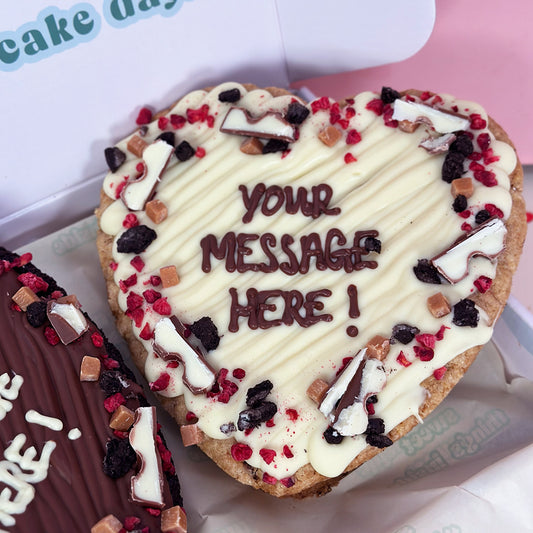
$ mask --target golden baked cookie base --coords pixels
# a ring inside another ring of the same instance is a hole
[[[279,497],[305,498],[312,495],[319,496],[327,493],[346,475],[382,451],[376,447],[367,446],[348,466],[342,474],[334,478],[328,478],[319,474],[308,464],[298,470],[293,477],[296,483],[288,489],[281,484],[272,485],[262,481],[262,471],[232,458],[230,451],[234,438],[220,440],[206,437],[199,446],[221,469],[240,482]],[[512,277],[517,267],[526,233],[526,214],[525,203],[522,195],[523,177],[522,165],[518,162],[510,177],[512,204],[511,214],[506,223],[507,230],[506,247],[498,259],[497,272],[490,289],[485,294],[477,293],[472,298],[487,314],[491,321],[495,321],[500,315],[510,294]],[[107,287],[109,305],[115,317],[118,330],[128,343],[133,361],[142,373],[147,354],[142,344],[133,336],[131,321],[118,306],[119,287],[114,283],[113,272],[111,268],[113,238],[99,229],[97,239],[97,247]],[[476,346],[458,355],[446,365],[447,371],[441,381],[429,376],[422,384],[429,394],[419,413],[422,418],[427,417],[444,399],[474,361],[482,346]],[[162,405],[174,418],[179,425],[186,423],[186,408],[182,396],[175,398],[167,398],[157,395]],[[416,426],[418,422],[414,416],[410,416],[387,434],[395,442]],[[514,146],[505,131],[490,117],[489,127],[495,138]],[[100,206],[95,212],[99,221],[103,212],[113,201],[102,190]],[[265,88],[274,96],[287,94],[287,90],[276,88]],[[244,84],[248,91],[257,87],[250,84]],[[420,94],[420,91],[410,90],[409,94]],[[166,109],[153,118],[166,114]]]

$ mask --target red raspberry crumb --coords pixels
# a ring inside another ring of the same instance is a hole
[[[170,376],[167,372],[163,372],[156,381],[150,383],[149,386],[151,391],[156,392],[164,390],[167,388],[170,382]]]
[[[437,341],[438,341],[442,340],[444,336],[445,330],[450,329],[450,328],[444,325],[442,325],[439,330],[435,335]]]
[[[242,379],[244,378],[246,374],[245,370],[241,368],[238,368],[233,370],[232,375],[237,379]]]
[[[355,144],[361,141],[361,134],[354,129],[352,129],[347,132],[346,143],[350,145]]]
[[[262,477],[263,482],[268,484],[273,485],[277,484],[277,482],[278,480],[274,477],[270,475],[265,472],[264,474],[263,472],[263,479]]]
[[[159,314],[165,316],[167,316],[171,314],[171,307],[169,303],[168,304],[167,299],[166,297],[164,298],[159,298],[155,303],[154,301],[153,307],[154,311]]]
[[[186,118],[180,115],[175,114],[171,114],[170,116],[170,120],[171,126],[175,129],[181,129],[186,123]]]
[[[425,91],[420,94],[420,98],[423,102],[424,101],[428,100],[431,96],[430,92],[429,91]]]
[[[415,340],[420,344],[428,348],[434,348],[436,339],[434,335],[425,333],[424,334],[420,334],[415,336]]]
[[[231,454],[234,460],[240,462],[245,461],[251,457],[253,452],[251,448],[247,444],[241,443],[234,443],[231,448]]]
[[[198,420],[196,416],[193,412],[189,411],[186,414],[186,420],[190,422]]]
[[[202,122],[206,120],[208,116],[209,111],[209,107],[206,103],[198,109],[187,109],[186,114],[188,122],[192,124],[198,122]]]
[[[130,263],[138,272],[142,271],[145,265],[145,264],[141,257],[139,256],[135,256],[130,262]]]
[[[95,331],[91,336],[91,340],[94,346],[98,348],[102,347],[104,343],[103,337],[100,333]]]
[[[132,213],[130,213],[125,216],[125,218],[122,223],[123,227],[130,228],[140,225],[138,219],[136,215]]]
[[[139,337],[144,340],[149,340],[153,338],[153,333],[148,323],[146,323],[143,328],[139,334]]]
[[[156,275],[152,275],[151,277],[150,275],[150,283],[154,286],[159,286],[161,283],[161,279],[160,277]]]
[[[123,523],[126,530],[127,531],[131,531],[135,529],[141,522],[140,518],[134,516],[130,516],[125,518],[124,519]]]
[[[488,290],[489,290],[492,284],[492,279],[486,276],[480,276],[474,281],[474,285],[478,290],[480,293],[484,293]]]
[[[119,364],[115,359],[107,358],[108,359],[104,359],[102,363],[104,367],[108,370],[111,370],[119,368],[120,365]]]
[[[403,351],[400,351],[400,352],[396,359],[399,364],[405,367],[407,367],[411,365],[412,364],[406,357]]]
[[[208,115],[206,122],[207,122],[207,125],[209,128],[213,128],[215,123],[215,117],[211,115]]]
[[[443,100],[440,95],[435,95],[432,100],[431,103],[432,106],[443,102]]]
[[[136,120],[137,125],[144,125],[150,123],[152,119],[152,112],[150,109],[143,107],[139,112],[139,113]]]
[[[63,296],[64,296],[64,294],[63,292],[59,290],[56,290],[52,292],[50,296],[51,299],[57,299]]]
[[[500,160],[500,156],[496,156],[493,151],[493,149],[489,148],[488,150],[484,151],[482,155],[484,164],[487,165],[492,164],[490,163],[496,162]]]
[[[280,479],[280,483],[286,487],[287,488],[294,486],[295,482],[293,478],[292,477],[288,477],[286,478]]]
[[[113,413],[119,406],[125,404],[126,400],[123,395],[119,391],[104,400],[104,407],[109,413]]]
[[[127,287],[129,287],[134,286],[137,282],[137,275],[135,274],[130,275],[127,279],[123,280],[124,285]]]
[[[145,508],[148,513],[153,516],[156,517],[160,516],[161,512],[161,510],[159,509],[152,508],[146,507],[148,508]]]
[[[125,314],[132,320],[137,328],[141,328],[144,317],[144,311],[141,307],[131,310],[127,310]]]
[[[385,126],[389,127],[394,128],[398,127],[398,121],[391,118],[394,112],[394,111],[391,105],[390,104],[386,104],[383,108],[383,118]]]
[[[503,218],[504,215],[502,211],[497,207],[493,204],[489,203],[484,205],[485,209],[489,212],[491,216],[496,216],[499,218]]]
[[[416,356],[422,361],[429,361],[433,359],[434,355],[434,350],[431,348],[418,346],[414,346],[413,349],[414,351]]]
[[[374,404],[370,402],[367,402],[365,406],[367,414],[370,415],[374,415],[375,413],[375,411]]]
[[[458,215],[462,218],[466,219],[470,217],[471,215],[471,211],[469,210],[465,210],[463,211],[458,213]]]
[[[414,97],[408,94],[406,95],[405,96],[405,100],[408,102],[414,102],[417,100]]]
[[[470,232],[472,230],[472,226],[466,222],[464,222],[461,226],[461,230],[465,232]]]
[[[130,176],[125,176],[122,182],[119,183],[115,192],[115,199],[121,198],[120,197],[121,193],[125,186],[129,177]]]
[[[195,153],[196,157],[201,158],[202,158],[206,155],[206,151],[204,148],[200,147],[198,147]]]
[[[158,126],[160,130],[165,130],[169,123],[169,119],[166,117],[163,116],[158,119]]]
[[[46,291],[49,287],[48,283],[44,281],[41,277],[29,272],[21,274],[17,277],[19,282],[28,287],[34,292],[37,293],[41,291]]]
[[[299,417],[297,410],[292,408],[287,408],[289,409],[286,409],[285,413],[291,421],[295,421],[298,420],[298,415]]]
[[[344,158],[344,162],[347,164],[349,164],[357,161],[357,159],[349,152],[345,154]]]
[[[469,159],[473,161],[480,161],[483,157],[483,155],[479,152],[471,152],[473,153],[469,155],[468,158]]]
[[[473,171],[473,172],[477,171],[481,171],[485,170],[485,167],[481,164],[475,161],[472,161],[469,165],[469,169]]]
[[[457,105],[453,105],[451,108],[453,112],[454,111],[456,113],[460,112],[459,111],[459,109]]]
[[[53,346],[57,345],[60,341],[59,337],[54,329],[48,326],[44,329],[44,333],[45,337],[49,344]]]
[[[348,119],[339,119],[337,123],[343,130],[345,130],[349,127],[350,123]]]
[[[116,430],[114,430],[113,433],[116,437],[120,439],[124,439],[128,438],[129,434],[130,433],[122,431]]]
[[[346,99],[345,100],[346,104],[350,106],[352,106],[355,102],[354,98],[348,98]]]
[[[179,362],[174,360],[167,363],[166,368],[174,369],[175,368],[179,367]]]
[[[10,305],[10,309],[16,312],[22,312],[22,310],[16,303],[12,302]]]
[[[116,270],[118,267],[118,263],[113,261],[111,262],[110,262],[109,266],[112,271],[116,271]]]
[[[488,149],[491,142],[490,136],[489,134],[485,132],[480,134],[477,139],[477,143],[482,152],[486,151]]]
[[[529,212],[526,212],[526,222],[529,223],[532,221],[533,221],[533,213]]]
[[[345,110],[345,117],[348,119],[350,119],[354,117],[356,113],[354,108],[352,107],[346,107]]]
[[[383,102],[379,97],[368,102],[366,106],[365,106],[367,110],[371,110],[372,111],[378,116],[382,115],[383,111]]]
[[[492,187],[498,185],[494,172],[485,170],[481,171],[474,171],[474,178],[479,181],[484,185],[488,187]]]
[[[32,254],[28,252],[21,255],[18,259],[19,259],[19,263],[18,266],[23,266],[31,262],[32,258]]]
[[[269,427],[270,428],[275,426],[275,423],[273,418],[269,420],[265,423],[266,427]]]
[[[142,161],[138,163],[137,163],[136,167],[136,171],[141,175],[143,174],[145,170],[145,166],[143,162]]]
[[[271,464],[277,454],[276,454],[275,450],[263,448],[259,450],[259,454],[267,464]]]
[[[283,455],[288,458],[293,458],[294,456],[288,445],[284,445],[283,448]]]
[[[476,130],[480,130],[486,128],[487,124],[486,120],[483,119],[480,114],[479,114],[474,113],[469,116],[471,123],[470,125],[471,129]]]
[[[336,375],[338,376],[351,361],[354,358],[352,357],[344,357],[342,361],[342,363],[339,369],[337,370]]]
[[[142,306],[144,302],[143,297],[138,294],[132,291],[128,294],[127,299],[127,310],[132,311]]]
[[[434,378],[437,380],[442,380],[446,372],[446,367],[443,367],[436,369],[433,373]]]
[[[331,104],[331,103],[328,97],[324,96],[316,100],[311,103],[311,109],[313,114],[317,113],[320,110],[326,110],[330,108]]]
[[[162,296],[161,293],[152,289],[147,289],[142,293],[145,299],[148,303],[152,304]]]

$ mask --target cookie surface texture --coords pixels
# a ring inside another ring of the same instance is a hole
[[[179,424],[196,423],[204,436],[198,445],[227,472],[240,481],[278,496],[323,494],[342,477],[406,433],[442,401],[492,335],[492,326],[504,307],[525,235],[521,168],[509,138],[478,104],[420,91],[362,93],[339,104],[325,97],[306,104],[285,91],[226,83],[209,90],[194,91],[112,148],[124,154],[124,162],[105,178],[99,211],[99,251],[119,329],[129,342],[135,362]],[[135,134],[147,143],[130,142]]]
[[[31,262],[31,254],[16,255],[0,247],[0,316],[3,330],[0,339],[0,437],[3,453],[0,469],[2,496],[0,503],[0,530],[12,533],[38,530],[43,533],[75,531],[94,533],[131,530],[161,531],[163,513],[182,509],[180,487],[170,453],[156,424],[154,407],[149,406],[140,386],[124,363],[120,354],[88,316],[83,313],[75,295],[67,295],[54,279],[38,270]],[[144,422],[152,422],[153,433],[147,432],[141,444],[133,435]],[[144,455],[142,476],[137,465],[137,455],[141,450]],[[136,490],[132,492],[132,479],[137,479]]]

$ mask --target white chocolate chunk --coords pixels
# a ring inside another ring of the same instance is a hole
[[[445,278],[453,284],[466,277],[468,273],[468,265],[471,257],[480,255],[490,259],[494,258],[503,251],[504,247],[505,237],[507,233],[504,222],[499,218],[489,220],[484,224],[448,249],[431,260],[432,263]]]
[[[169,354],[177,354],[185,367],[184,376],[184,382],[192,392],[197,393],[208,389],[215,383],[215,377],[214,373],[198,354],[185,340],[178,332],[172,322],[169,318],[163,318],[157,322],[154,331],[154,344],[157,345]]]
[[[408,102],[398,99],[394,103],[394,112],[392,118],[399,121],[406,120],[413,122],[424,122],[429,121],[435,130],[440,133],[450,133],[456,131],[467,129],[470,123],[468,119],[455,115],[441,111],[424,104],[413,102]]]
[[[453,133],[450,133],[434,138],[431,137],[423,141],[418,145],[426,149],[429,153],[434,154],[443,153],[448,151],[450,144],[457,138]]]
[[[135,421],[129,436],[129,440],[132,447],[141,460],[141,464],[138,475],[131,477],[131,493],[133,501],[144,503],[155,506],[161,507],[164,505],[162,472],[159,455],[157,451],[155,439],[156,427],[156,414],[155,407],[139,407],[135,413]]]
[[[263,138],[277,138],[291,142],[295,140],[295,130],[293,126],[281,117],[279,113],[268,112],[256,119],[251,118],[248,112],[244,108],[233,107],[228,112],[219,131],[226,133],[252,136]]]
[[[161,139],[146,147],[143,153],[143,159],[145,168],[143,175],[135,181],[128,182],[122,192],[121,197],[127,208],[133,211],[142,210],[157,184],[175,148]]]
[[[52,302],[49,313],[60,316],[64,320],[75,330],[78,335],[81,335],[88,327],[87,321],[85,317],[77,307],[71,304]]]

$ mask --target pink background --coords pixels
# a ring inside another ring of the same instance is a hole
[[[436,25],[426,45],[417,53],[407,60],[390,65],[306,80],[293,84],[295,88],[306,84],[315,94],[341,98],[368,89],[377,90],[384,84],[399,90],[413,88],[449,93],[461,98],[475,100],[482,104],[507,131],[514,142],[523,164],[533,164],[533,0],[436,0]]]

